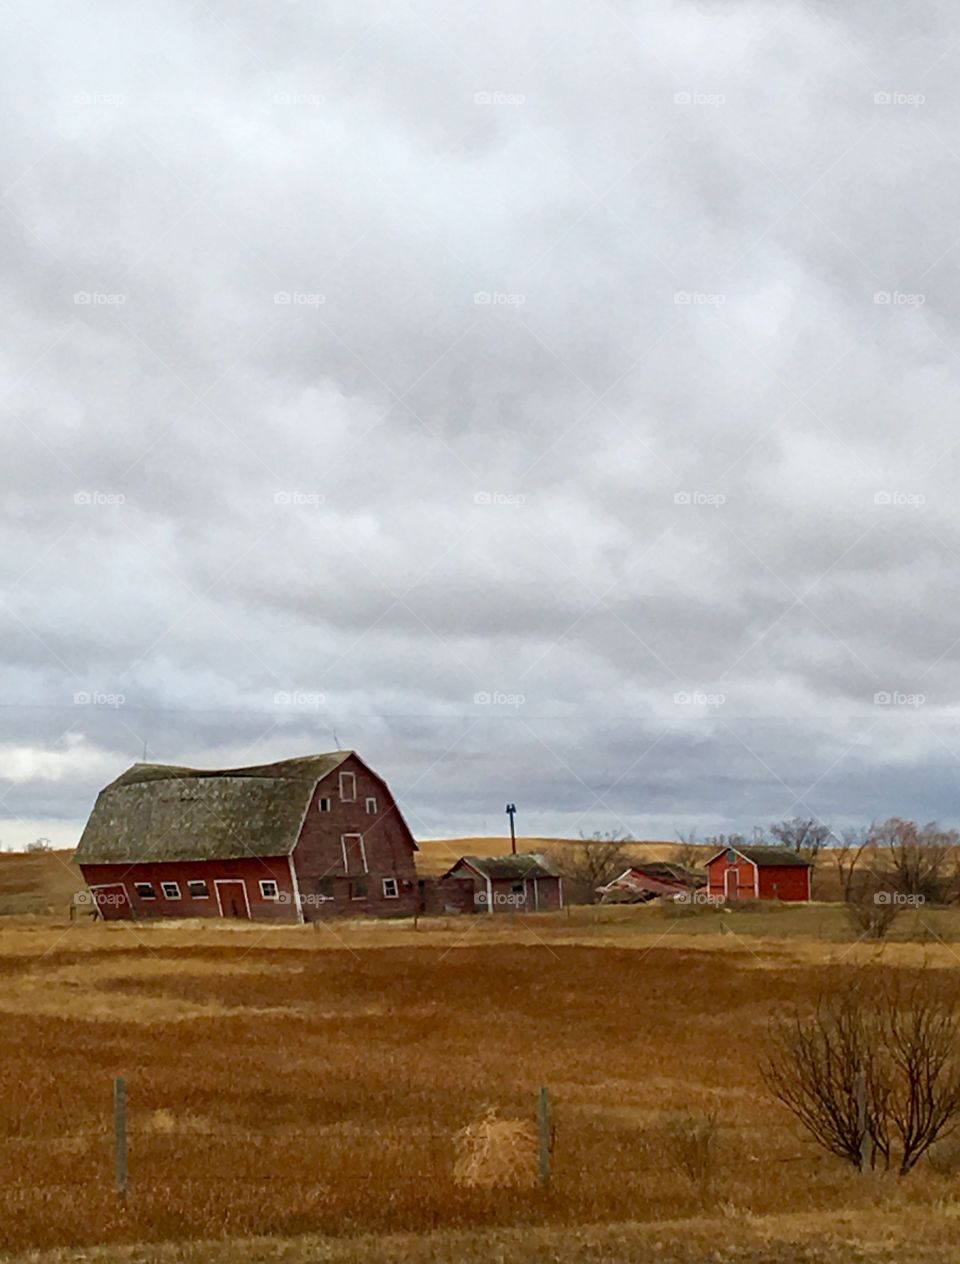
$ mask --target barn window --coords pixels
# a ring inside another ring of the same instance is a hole
[[[169,900],[179,900],[181,896],[180,888],[178,883],[166,881],[161,883],[161,889],[164,897]]]
[[[737,852],[733,849],[728,849],[726,855],[726,859],[729,864],[735,864],[737,860]]]
[[[209,898],[209,892],[207,884],[204,880],[190,880],[188,883],[188,892],[191,898],[196,899],[205,899]]]
[[[345,834],[341,836],[341,846],[345,874],[365,873],[368,869],[363,838],[360,833],[355,834]]]
[[[318,893],[322,899],[334,899],[334,882],[332,878],[326,877],[320,879],[317,884],[317,889]]]
[[[376,814],[377,810],[377,799],[374,797],[366,797],[366,810],[367,814]]]
[[[383,898],[399,898],[399,892],[398,883],[395,878],[384,878],[382,882]]]
[[[331,799],[328,797],[321,797],[318,801],[318,810],[323,813],[331,812]]]
[[[137,896],[144,900],[153,900],[157,898],[152,884],[148,882],[137,882],[134,885]]]
[[[368,886],[366,880],[357,880],[350,883],[350,895],[352,900],[361,900],[367,898]]]
[[[339,776],[339,793],[341,801],[352,802],[356,800],[356,779],[355,774],[348,772],[341,772]]]
[[[260,889],[262,897],[267,900],[277,900],[279,897],[279,890],[277,882],[273,880],[260,880]]]

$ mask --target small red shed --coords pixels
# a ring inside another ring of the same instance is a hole
[[[562,880],[542,855],[529,853],[495,857],[463,856],[444,874],[441,881],[448,882],[454,879],[466,879],[473,883],[473,911],[490,913],[555,911],[563,907]]]
[[[729,846],[719,851],[706,862],[708,877],[708,894],[712,897],[731,900],[748,898],[800,902],[811,900],[812,864],[796,853],[783,848],[767,846],[737,847]]]

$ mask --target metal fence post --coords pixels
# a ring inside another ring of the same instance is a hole
[[[539,1167],[539,1184],[544,1188],[549,1185],[550,1177],[550,1128],[549,1095],[547,1086],[541,1086],[539,1090],[538,1109]]]

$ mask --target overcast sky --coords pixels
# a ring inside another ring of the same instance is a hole
[[[960,15],[951,0],[718,3],[538,0],[259,2],[248,0],[6,0],[0,9],[2,388],[3,461],[0,465],[0,842],[9,848],[41,835],[72,845],[99,788],[137,758],[220,767],[351,746],[390,781],[419,836],[502,832],[509,798],[524,834],[719,832],[804,813],[842,826],[895,813],[960,825],[960,524],[957,483],[960,460]]]

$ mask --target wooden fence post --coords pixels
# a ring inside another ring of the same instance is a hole
[[[122,1077],[116,1077],[114,1084],[114,1113],[116,1190],[120,1203],[126,1202],[128,1177],[127,1153],[126,1096],[126,1080]]]
[[[550,1177],[550,1141],[551,1137],[550,1128],[549,1095],[547,1086],[541,1086],[539,1090],[538,1109],[539,1167],[539,1184],[544,1188],[549,1185]]]

